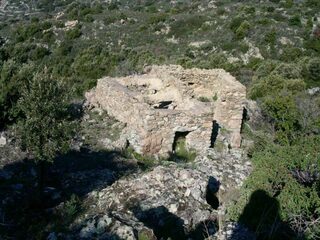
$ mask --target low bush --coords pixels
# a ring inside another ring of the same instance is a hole
[[[67,31],[66,34],[66,39],[68,40],[72,40],[78,38],[82,35],[81,28],[82,27],[76,27],[72,29]]]
[[[186,35],[191,32],[193,32],[201,28],[201,27],[205,21],[206,17],[205,17],[202,15],[189,15],[191,16],[186,16],[183,18],[177,20],[172,23],[171,26],[170,36],[181,37]]]
[[[271,73],[271,74],[278,75],[284,78],[289,79],[297,79],[302,77],[301,74],[302,70],[300,66],[297,64],[290,63],[292,64],[284,63],[280,63]]]
[[[263,100],[262,109],[269,119],[270,123],[274,126],[275,134],[275,142],[282,144],[289,144],[295,139],[297,132],[300,128],[299,123],[298,109],[297,108],[293,96],[289,94],[284,94],[280,95],[275,95],[267,97]]]
[[[275,29],[274,28],[269,32],[267,32],[264,39],[267,44],[269,44],[274,45],[276,42],[276,38],[277,34]]]
[[[200,96],[198,99],[199,101],[204,102],[210,102],[210,99],[208,97]]]
[[[64,224],[70,224],[79,213],[82,209],[82,203],[79,198],[76,195],[72,194],[69,200],[64,203],[63,207],[59,213],[60,214]]]
[[[161,13],[153,15],[149,18],[148,23],[151,24],[157,24],[161,22],[165,22],[167,20],[168,16],[168,14],[164,13]]]
[[[279,58],[281,61],[288,62],[295,62],[295,61],[303,56],[304,56],[305,53],[299,48],[291,46],[287,46],[283,48],[283,52],[280,54]]]
[[[313,51],[317,53],[320,53],[320,38],[310,37],[310,38],[304,41],[304,46],[309,50]]]
[[[308,78],[314,81],[320,81],[320,58],[313,58],[312,60],[311,58],[307,65],[307,70]]]
[[[278,93],[282,91],[288,91],[294,93],[296,93],[305,89],[306,85],[303,80],[299,79],[286,79],[283,77],[279,75],[270,75],[270,76],[259,79],[254,82],[249,90],[249,95],[252,99],[256,99],[264,97],[270,94],[272,96],[276,93]]]
[[[301,26],[301,20],[300,16],[296,15],[292,17],[289,19],[289,25],[292,26]]]
[[[272,239],[283,239],[283,231],[289,230],[278,226],[288,223],[290,228],[295,232],[295,236],[303,236],[307,239],[313,239],[319,232],[319,227],[313,222],[319,220],[320,203],[319,192],[319,177],[318,179],[320,165],[319,150],[320,138],[317,136],[305,136],[300,139],[291,146],[282,146],[271,144],[267,145],[264,149],[253,154],[254,171],[248,179],[243,187],[242,195],[230,209],[229,214],[230,218],[238,221],[249,201],[250,197],[258,189],[265,192],[266,197],[265,202],[269,198],[279,205],[278,214],[278,219],[269,219],[263,214],[259,215],[257,209],[246,215],[250,219],[241,219],[241,221],[246,223],[251,222],[254,215],[256,218],[256,222],[252,224],[255,229],[257,234],[264,238],[273,232],[274,236]]]
[[[245,22],[244,20],[236,30],[235,32],[236,36],[238,39],[242,39],[247,36],[251,27],[251,24],[247,21],[245,19]]]
[[[188,149],[186,145],[186,140],[183,138],[178,138],[175,145],[174,153],[171,157],[171,160],[176,161],[181,161],[190,162],[194,161],[197,155],[195,150],[191,149]]]

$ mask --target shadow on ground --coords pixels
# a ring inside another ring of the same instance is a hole
[[[97,152],[84,148],[79,151],[72,151],[65,155],[57,157],[53,163],[46,166],[45,170],[44,193],[41,202],[37,197],[37,176],[38,166],[32,161],[27,159],[6,165],[0,171],[0,235],[9,239],[41,239],[47,236],[50,231],[49,224],[55,217],[57,222],[69,221],[68,217],[75,217],[75,213],[79,211],[77,204],[81,198],[91,191],[102,189],[110,185],[118,179],[128,174],[138,171],[139,168],[135,160],[125,159],[120,152],[110,151]],[[66,217],[56,213],[54,209],[61,203],[70,200],[71,196],[75,196],[65,211]]]
[[[261,240],[267,240],[300,239],[304,239],[303,235],[298,238],[298,237],[290,228],[287,223],[283,222],[280,216],[280,208],[278,200],[274,197],[269,196],[267,192],[263,190],[255,190],[251,195],[248,203],[245,207],[243,211],[238,220],[240,224],[246,227],[256,235],[256,239]],[[239,232],[234,231],[230,239],[231,240],[235,240],[239,239]]]
[[[203,240],[214,234],[218,230],[216,219],[209,219],[202,222],[198,223],[194,229],[189,230],[185,228],[185,224],[183,220],[174,214],[170,212],[165,206],[161,206],[143,211],[140,207],[141,206],[137,206],[132,209],[135,215],[138,220],[144,223],[144,225],[150,229],[152,229],[157,239],[162,239],[181,240],[188,239],[199,240]]]

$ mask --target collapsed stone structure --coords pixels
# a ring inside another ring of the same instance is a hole
[[[224,129],[231,147],[236,148],[240,147],[241,141],[240,131],[242,122],[244,103],[246,99],[246,88],[232,76],[222,69],[205,70],[197,69],[186,69],[176,65],[167,66],[153,66],[146,70],[146,74],[116,78],[106,77],[98,80],[96,87],[85,95],[89,104],[107,111],[109,115],[126,124],[126,133],[128,142],[138,153],[159,156],[166,156],[174,150],[175,141],[180,137],[185,137],[186,147],[198,150],[211,147],[217,137],[218,129]]]

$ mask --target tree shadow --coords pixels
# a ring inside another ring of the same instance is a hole
[[[251,231],[255,233],[257,240],[273,240],[292,239],[296,239],[296,235],[294,233],[286,223],[282,221],[279,213],[280,209],[279,202],[275,197],[271,197],[266,191],[262,190],[255,190],[252,194],[248,203],[245,207],[243,211],[238,220],[238,222],[246,227]],[[234,231],[230,239],[239,239],[237,231]]]
[[[121,152],[113,151],[103,151],[97,152],[83,147],[80,151],[70,151],[69,153],[57,157],[52,164],[48,164],[45,169],[44,194],[40,202],[37,198],[37,171],[38,165],[29,159],[26,159],[6,165],[0,170],[0,224],[0,232],[9,238],[18,239],[33,239],[35,232],[40,231],[44,231],[43,227],[53,219],[55,214],[55,208],[61,204],[69,200],[73,194],[80,198],[93,191],[98,191],[110,185],[120,178],[128,174],[138,171],[139,167],[136,161],[124,158]],[[63,222],[64,218],[59,221]]]
[[[184,240],[188,239],[199,240],[203,240],[214,234],[217,230],[217,224],[215,219],[209,219],[201,222],[197,224],[195,228],[189,231],[185,226],[184,220],[169,211],[166,207],[162,206],[157,207],[146,210],[142,210],[139,205],[133,208],[132,210],[135,216],[139,221],[143,222],[146,227],[152,229],[157,239]]]
[[[216,220],[217,219],[208,219],[206,220],[201,222],[197,224],[195,228],[188,233],[187,238],[187,239],[198,240],[204,240],[209,238],[207,237],[213,236],[218,230],[218,224]]]
[[[82,196],[93,190],[100,190],[110,185],[117,180],[125,175],[138,171],[140,168],[136,160],[125,158],[121,152],[117,151],[92,151],[88,148],[84,148],[79,151],[72,151],[65,155],[59,156],[51,166],[49,175],[55,176],[56,180],[61,183],[63,179],[65,185],[61,187],[73,193]],[[64,173],[63,177],[60,176]]]
[[[135,216],[138,220],[144,223],[146,227],[152,229],[157,239],[169,239],[175,240],[186,239],[186,233],[184,227],[184,221],[177,216],[171,213],[166,207],[162,206],[157,207],[146,210],[145,211],[140,208],[140,206],[137,206],[132,209]]]

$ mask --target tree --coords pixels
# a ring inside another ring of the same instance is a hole
[[[15,62],[11,60],[5,62],[4,63],[1,68],[0,73],[0,89],[1,87],[0,96],[0,128],[3,127],[8,119],[9,113],[14,96],[16,92],[16,85],[14,81],[11,80],[13,76],[17,70],[17,66]]]
[[[43,189],[45,163],[53,161],[57,154],[65,152],[69,149],[70,144],[74,131],[75,123],[71,121],[68,111],[68,94],[66,90],[60,82],[53,79],[48,73],[46,69],[44,71],[37,73],[30,82],[23,90],[21,94],[21,97],[18,102],[19,109],[22,113],[23,117],[18,126],[20,131],[22,146],[27,152],[31,153],[39,167],[39,183],[40,195]]]

